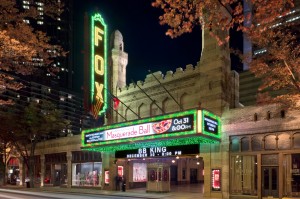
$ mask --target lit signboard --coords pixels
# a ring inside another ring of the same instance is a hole
[[[92,147],[98,146],[97,150],[106,151],[111,151],[128,150],[146,147],[145,148],[157,146],[175,146],[182,145],[199,144],[200,142],[207,143],[212,143],[220,141],[221,132],[220,119],[219,117],[207,111],[203,110],[192,109],[180,112],[172,113],[164,115],[126,122],[124,123],[119,123],[92,129],[82,130],[81,141],[83,148],[88,147],[85,149],[93,149]],[[148,141],[146,142],[139,142],[141,141]]]
[[[211,180],[212,186],[211,184],[212,191],[221,191],[221,170],[219,169],[212,169],[212,174],[211,172],[212,178],[212,182]]]
[[[105,184],[109,184],[110,180],[109,170],[105,170],[104,173],[104,182]]]
[[[107,31],[107,27],[103,19],[100,14],[96,14],[91,17],[91,59],[90,63],[91,69],[91,100],[92,104],[91,111],[95,118],[106,110],[107,106],[107,93],[105,90],[107,87]]]
[[[153,147],[145,148],[141,148],[133,150],[116,151],[115,153],[115,157],[118,158],[138,158],[157,157],[164,157],[181,155],[194,154],[198,154],[199,152],[199,144],[191,144],[193,145],[173,146]]]
[[[204,125],[204,131],[207,132],[215,134],[218,134],[219,123],[218,123],[217,119],[215,119],[207,115],[204,115],[203,119]]]
[[[85,144],[93,143],[101,141],[129,138],[135,137],[152,135],[157,134],[170,133],[188,131],[194,129],[194,115],[190,114],[191,115],[180,116],[156,121],[129,126],[96,132],[86,133],[84,136],[84,140]]]
[[[198,131],[206,135],[218,138],[220,138],[221,134],[221,122],[219,117],[205,110],[199,110],[199,112],[201,112],[201,117],[199,117],[198,122]],[[198,114],[199,116],[200,114],[200,113]]]

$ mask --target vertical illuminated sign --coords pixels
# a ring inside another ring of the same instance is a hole
[[[212,113],[205,110],[198,110],[197,115],[197,132],[203,133],[203,134],[220,139],[221,135],[221,121],[219,116],[213,114]]]
[[[109,172],[110,171],[106,170],[104,172],[105,177],[104,175],[104,182],[105,184],[109,184],[110,182],[110,177]]]
[[[212,169],[212,174],[211,172],[212,178],[211,185],[212,191],[221,191],[221,170],[219,169]]]
[[[91,17],[91,59],[90,63],[91,69],[91,99],[92,105],[91,109],[92,113],[95,118],[105,112],[107,108],[107,91],[106,93],[107,85],[107,27],[103,19],[100,14],[96,14]]]

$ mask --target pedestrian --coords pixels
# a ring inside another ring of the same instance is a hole
[[[122,191],[125,192],[126,190],[126,180],[124,176],[123,175],[122,182]]]
[[[123,178],[120,174],[119,177],[119,191],[123,190],[122,189],[122,186]]]
[[[120,190],[120,188],[119,185],[120,187],[119,182],[120,184],[119,180],[119,177],[118,174],[115,178],[116,191]]]

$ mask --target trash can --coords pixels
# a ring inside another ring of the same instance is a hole
[[[125,192],[126,190],[126,184],[124,182],[122,185],[122,191]]]
[[[27,181],[26,184],[26,188],[30,188],[30,181]]]

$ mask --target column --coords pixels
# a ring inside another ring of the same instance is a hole
[[[21,187],[24,183],[25,177],[24,166],[25,168],[24,162],[22,157],[20,157],[19,160],[19,171],[20,185]],[[6,176],[7,174],[7,170],[5,174]]]
[[[45,172],[45,155],[43,154],[40,155],[41,170],[41,177],[40,175],[41,179],[41,185],[39,186],[43,187],[44,186]]]
[[[115,190],[116,188],[116,179],[115,179],[117,175],[117,169],[116,165],[114,161],[115,161],[114,152],[103,152],[101,153],[102,159],[102,183],[101,185],[102,189],[107,190]],[[105,171],[108,171],[109,173],[109,184],[105,184]]]
[[[70,188],[71,188],[72,184],[72,179],[73,181],[72,176],[72,153],[71,151],[67,151],[67,156],[66,154],[67,158],[67,187]]]
[[[203,156],[204,168],[204,191],[203,196],[206,197],[210,197],[211,195],[211,189],[210,184],[211,186],[211,180],[210,176],[211,172],[211,160],[210,156],[211,156],[210,148],[210,144],[201,144],[200,147],[200,151],[202,158]]]
[[[284,171],[283,166],[283,154],[281,153],[279,153],[279,166],[278,177],[279,185],[278,187],[279,191],[278,189],[279,193],[279,198],[282,198],[283,196],[283,171]]]
[[[258,198],[261,198],[262,196],[262,175],[261,168],[262,170],[261,163],[261,154],[258,154],[257,157],[257,174],[258,178],[257,181],[258,179],[257,184],[257,194]]]
[[[190,176],[191,175],[190,170],[190,160],[192,160],[188,158],[186,161],[187,161],[186,166],[186,183],[189,184],[191,183],[190,180],[191,179]]]
[[[221,160],[222,164],[221,177],[222,179],[221,184],[222,198],[229,198],[229,183],[230,185],[229,178],[230,180],[229,173],[229,140],[227,135],[226,138],[223,138],[221,144]]]

